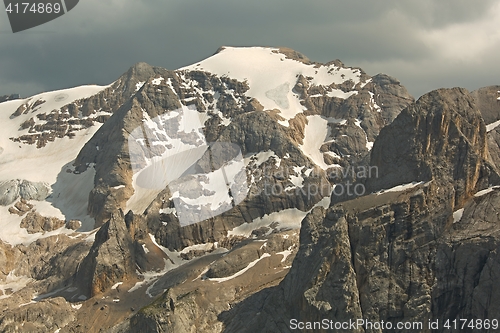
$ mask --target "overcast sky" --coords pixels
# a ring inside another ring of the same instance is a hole
[[[0,13],[0,94],[20,93],[24,97],[48,90],[60,89],[85,84],[109,84],[135,63],[141,61],[170,69],[174,69],[196,62],[213,54],[219,46],[287,46],[304,54],[314,61],[323,62],[339,59],[347,65],[361,67],[370,75],[385,73],[398,78],[415,97],[440,87],[462,86],[470,90],[500,82],[500,0],[270,0],[266,1],[218,0],[82,0],[74,9],[60,18],[38,27],[14,34],[10,28],[6,13]]]

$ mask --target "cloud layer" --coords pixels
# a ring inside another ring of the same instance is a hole
[[[204,1],[200,0],[88,0],[82,1],[67,15],[39,27],[21,33],[11,34],[6,13],[0,23],[0,94],[17,93],[27,96],[46,90],[58,89],[84,84],[109,84],[136,62],[142,61],[171,69],[179,68],[209,56],[221,45],[243,46],[252,45],[287,46],[303,53],[313,60],[323,62],[338,58],[348,65],[362,67],[370,76],[382,72],[398,78],[416,97],[430,90],[441,87],[462,86],[471,90],[500,82],[500,66],[497,60],[500,49],[500,0],[437,0],[377,1],[355,0],[348,1],[316,0],[307,1],[285,0],[272,0],[264,3],[235,0]]]

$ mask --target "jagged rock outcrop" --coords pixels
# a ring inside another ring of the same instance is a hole
[[[497,207],[498,191],[491,188],[475,195],[478,181],[484,175],[479,171],[489,168],[486,153],[486,135],[483,122],[466,91],[459,89],[433,91],[401,113],[392,124],[382,131],[372,153],[372,162],[381,166],[380,172],[386,172],[385,181],[390,182],[390,175],[396,178],[392,185],[408,182],[410,178],[403,180],[396,166],[380,162],[385,158],[391,162],[402,161],[398,165],[409,173],[408,158],[418,166],[426,166],[425,170],[411,169],[426,175],[425,182],[382,193],[372,194],[334,205],[324,213],[319,209],[313,210],[302,223],[300,248],[289,273],[278,287],[250,297],[234,308],[221,315],[226,332],[276,331],[291,332],[290,318],[306,321],[318,321],[324,318],[336,321],[344,321],[354,315],[346,309],[338,309],[338,296],[350,292],[342,301],[350,300],[348,310],[358,310],[354,316],[373,322],[422,322],[421,332],[429,332],[428,320],[480,319],[495,318],[500,315],[499,308],[490,295],[498,295],[500,289],[493,284],[499,244],[499,225],[495,210],[486,207]],[[457,150],[450,146],[450,138],[459,145]],[[456,158],[461,148],[467,157]],[[406,138],[401,142],[387,140],[401,137]],[[410,149],[392,149],[393,146],[406,147]],[[364,326],[359,331],[372,332]],[[404,137],[403,128],[411,133]],[[465,142],[466,147],[460,148],[460,142]],[[442,325],[437,331],[445,332]],[[340,292],[333,293],[337,285]]]
[[[35,211],[31,211],[25,216],[21,222],[20,226],[27,229],[28,233],[47,232],[55,230],[65,226],[66,222],[57,218],[53,217],[46,217],[42,216]]]
[[[443,241],[437,246],[435,256],[435,273],[437,282],[432,294],[432,300],[435,305],[432,312],[433,317],[444,321],[450,318],[497,318],[500,314],[500,308],[497,301],[500,293],[496,277],[499,269],[500,229],[500,221],[498,217],[498,209],[500,202],[500,193],[497,189],[470,200],[458,216],[453,226],[443,237]]]
[[[393,123],[384,128],[376,142],[371,153],[371,165],[378,167],[379,177],[368,179],[366,183],[368,192],[376,191],[385,188],[390,188],[397,185],[434,179],[445,182],[452,182],[455,186],[455,204],[460,205],[477,190],[491,183],[489,178],[494,171],[488,160],[486,136],[486,130],[483,119],[472,97],[465,89],[454,88],[452,89],[439,89],[423,96],[413,105],[403,110]]]
[[[499,120],[500,118],[500,92],[500,85],[490,86],[481,88],[472,92],[471,93],[475,101],[476,105],[479,109],[483,118],[485,123],[489,124]]]
[[[9,207],[9,212],[12,214],[16,214],[20,216],[22,216],[24,215],[33,208],[33,205],[28,202],[23,198],[21,198],[20,201],[16,202],[13,207]]]
[[[255,53],[300,68],[282,82],[258,83],[258,77],[218,68],[209,60],[174,72],[140,63],[95,96],[75,101],[49,113],[32,115],[48,104],[42,99],[28,99],[8,114],[24,134],[10,140],[40,147],[88,128],[93,138],[75,137],[85,143],[73,165],[68,161],[52,186],[55,193],[67,178],[69,192],[86,181],[71,173],[95,176],[89,198],[89,213],[100,230],[92,232],[88,216],[71,216],[64,220],[39,215],[29,201],[43,198],[43,187],[19,179],[0,184],[8,216],[22,228],[13,246],[0,242],[0,324],[8,331],[21,331],[23,320],[36,331],[87,332],[289,332],[292,317],[300,321],[332,320],[336,322],[363,319],[375,322],[422,322],[460,318],[491,318],[500,316],[495,297],[500,294],[496,284],[499,242],[497,209],[500,157],[500,128],[492,128],[499,117],[492,101],[493,87],[469,94],[464,88],[441,89],[423,96],[416,103],[399,81],[382,73],[370,78],[362,69],[345,67],[339,60],[321,65],[290,49],[252,48]],[[173,181],[166,173],[184,163],[183,147],[174,146],[176,140],[196,148],[206,144],[207,150],[189,161]],[[150,187],[140,185],[144,174],[165,162],[163,153],[171,149],[177,156],[162,173],[152,173]],[[331,191],[347,181],[363,186],[363,194],[341,195]],[[65,210],[48,200],[64,214],[87,206],[69,201]],[[181,196],[191,223],[181,220],[177,204]],[[224,167],[223,182],[213,182],[208,175]],[[237,154],[243,167],[236,171],[228,167]],[[375,167],[376,173],[366,177],[357,167]],[[234,47],[219,50],[219,55],[240,54]],[[231,187],[226,171],[234,172],[238,187]],[[215,194],[218,186],[230,197],[230,202]],[[358,327],[344,332],[382,332]],[[231,143],[235,149],[220,149],[222,143]],[[199,210],[208,214],[198,223]],[[222,58],[229,69],[233,59]],[[66,225],[60,234],[48,233]],[[50,316],[66,316],[72,323]],[[58,295],[75,304],[59,302]],[[89,233],[70,231],[81,228]]]
[[[42,333],[58,331],[76,319],[75,310],[62,298],[55,298],[39,302],[35,304],[29,304],[11,311],[8,315],[0,317],[0,331],[7,333],[14,333],[23,332]]]
[[[408,92],[404,86],[402,86],[400,81],[395,78],[385,74],[378,74],[372,77],[372,81],[374,85],[373,95],[381,109],[382,116],[386,124],[391,123],[399,114],[402,110],[414,101],[414,99]]]
[[[78,131],[103,123],[139,90],[148,78],[159,73],[164,73],[165,69],[151,66],[145,63],[137,63],[106,89],[91,97],[74,101],[64,106],[59,110],[51,110],[47,113],[38,113],[25,121],[21,125],[21,129],[28,129],[27,133],[10,139],[13,141],[28,144],[36,144],[38,148],[42,148],[49,142],[66,137],[73,138]],[[29,114],[34,112],[47,101],[43,99],[34,100],[30,98],[24,103],[10,116],[15,118],[23,114]],[[54,98],[65,100],[69,96],[63,93]]]
[[[471,93],[474,98],[479,109],[485,121],[488,134],[487,138],[488,142],[488,148],[491,160],[498,170],[500,169],[500,130],[499,126],[500,114],[500,86],[487,86],[479,89]]]
[[[283,277],[296,252],[297,232],[292,231],[273,234],[261,241],[249,241],[241,243],[223,256],[211,255],[198,261],[206,264],[199,264],[197,269],[188,270],[179,268],[166,274],[152,289],[152,293],[165,290],[152,304],[141,309],[129,319],[129,326],[123,332],[197,332],[201,330],[208,332],[221,332],[224,326],[218,317],[220,313],[228,310],[243,299],[255,293],[259,293],[263,288],[275,286]],[[196,262],[192,265],[196,267]]]
[[[136,249],[131,233],[126,224],[125,217],[121,211],[117,211],[111,216],[110,220],[105,223],[96,234],[94,242],[88,254],[81,263],[76,274],[75,279],[76,283],[84,294],[91,297],[108,289],[115,283],[135,277],[136,265],[135,255]]]

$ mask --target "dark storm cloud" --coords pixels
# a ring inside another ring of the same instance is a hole
[[[494,28],[500,1],[443,0],[371,1],[362,0],[346,1],[308,1],[274,0],[266,2],[226,0],[205,1],[201,0],[175,1],[153,0],[85,0],[64,17],[37,28],[16,34],[11,33],[5,16],[0,22],[0,94],[19,92],[24,96],[47,90],[59,89],[82,84],[109,84],[136,62],[142,61],[172,69],[193,63],[209,56],[221,45],[246,46],[250,45],[287,46],[302,52],[313,60],[323,62],[338,58],[348,65],[361,67],[370,74],[385,72],[400,79],[413,95],[419,95],[433,88],[458,85],[471,89],[494,83],[495,77],[500,77],[500,69],[496,69],[493,54],[498,54],[500,37]]]

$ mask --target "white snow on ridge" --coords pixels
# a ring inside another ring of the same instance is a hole
[[[59,229],[43,233],[34,233],[32,234],[28,233],[26,228],[21,228],[20,224],[23,217],[13,214],[8,211],[8,207],[0,206],[0,239],[4,242],[13,246],[20,244],[28,245],[36,240],[60,234],[65,234],[69,235],[74,233],[74,231],[63,227]],[[59,211],[46,202],[38,202],[32,201],[37,211],[39,206],[45,206],[47,210],[40,215],[45,216],[50,216],[57,215],[56,217],[61,216]],[[47,211],[51,212],[54,214],[52,215],[47,214]]]
[[[90,230],[95,222],[87,214],[87,208],[88,194],[93,186],[94,169],[90,166],[86,173],[78,174],[68,173],[66,169],[72,169],[71,163],[88,140],[92,137],[102,124],[97,123],[92,127],[75,132],[76,136],[72,138],[66,137],[57,139],[41,148],[31,145],[15,142],[9,138],[27,134],[28,129],[18,131],[22,123],[39,114],[49,113],[77,100],[83,99],[94,95],[110,86],[84,86],[74,88],[44,93],[25,99],[6,102],[0,104],[0,121],[2,128],[0,136],[0,180],[22,179],[34,182],[44,182],[52,188],[51,196],[43,202],[31,201],[35,208],[42,216],[53,216],[64,220],[77,219],[82,221],[83,229]],[[28,244],[38,239],[61,233],[70,234],[74,231],[63,228],[51,232],[30,234],[24,228],[20,228],[21,217],[9,213],[6,207],[0,207],[0,238],[5,242],[13,245],[18,244]],[[34,109],[11,119],[10,117],[20,105],[25,104],[32,105],[40,100],[46,101]]]
[[[496,189],[500,188],[500,186],[491,186],[493,187],[489,187],[483,190],[479,191],[473,196],[478,197],[488,194]]]
[[[221,278],[207,278],[207,280],[217,282],[219,283],[227,281],[235,278],[243,274],[251,268],[255,266],[259,261],[267,257],[268,257],[272,256],[268,253],[265,253],[261,255],[261,257],[249,263],[246,267],[232,275],[227,277]]]
[[[378,112],[382,112],[382,110],[380,106],[376,103],[374,97],[374,93],[370,92],[369,91],[370,97],[370,105],[372,108],[373,109]]]
[[[364,88],[368,83],[372,82],[372,78],[369,79],[365,81],[365,82],[360,85],[360,88]]]
[[[180,252],[185,254],[188,253],[193,250],[206,251],[210,251],[213,247],[217,248],[218,243],[206,243],[202,244],[197,244],[183,248]]]
[[[326,196],[316,204],[310,210],[305,212],[295,208],[290,208],[264,215],[265,216],[256,218],[250,223],[245,223],[228,231],[227,237],[238,236],[250,237],[252,231],[264,226],[268,226],[274,222],[278,223],[280,229],[296,229],[300,228],[303,219],[310,211],[316,207],[323,206],[326,210],[329,206],[331,201],[330,196]]]
[[[26,133],[18,130],[23,122],[38,114],[50,112],[76,100],[89,97],[107,88],[107,86],[84,86],[40,94],[27,99],[0,103],[0,121],[2,128],[0,135],[0,145],[3,149],[0,159],[0,180],[21,179],[46,182],[51,185],[55,182],[57,175],[65,164],[75,159],[77,155],[83,146],[97,130],[101,124],[97,124],[91,128],[75,132],[76,136],[71,139],[67,137],[50,142],[43,148],[37,149],[35,145],[30,145],[14,142],[9,139]],[[34,101],[41,99],[48,101],[39,106],[35,111],[10,119],[11,114],[15,112],[18,107],[30,99]],[[39,171],[43,167],[43,172]]]
[[[326,94],[330,97],[335,97],[343,99],[346,99],[353,95],[357,95],[358,93],[358,91],[353,91],[345,92],[339,89],[334,89]]]
[[[264,226],[268,226],[274,222],[278,222],[281,228],[286,228],[295,229],[300,228],[301,222],[303,218],[307,215],[307,212],[303,212],[296,208],[289,208],[281,211],[272,213],[259,218],[254,219],[251,223],[244,223],[240,226],[236,227],[228,232],[228,237],[233,236],[239,236],[250,237],[252,231],[259,228]]]
[[[301,188],[303,185],[304,179],[301,174],[301,171],[306,167],[304,166],[300,167],[296,166],[292,168],[294,169],[295,175],[289,175],[289,179],[292,184],[296,187],[297,187]]]
[[[401,192],[411,188],[412,188],[425,183],[422,181],[418,182],[415,182],[399,185],[393,187],[388,189],[384,189],[377,192],[375,193],[378,195],[389,192]]]
[[[283,255],[283,257],[281,261],[281,262],[285,262],[285,260],[286,260],[288,256],[292,254],[292,249],[291,245],[288,249],[281,252],[277,252],[276,254],[281,255]]]
[[[496,121],[487,125],[486,126],[486,131],[489,132],[491,131],[500,125],[500,120],[499,120],[497,121]]]
[[[248,83],[250,88],[246,95],[255,98],[261,102],[265,109],[271,110],[277,108],[281,111],[280,115],[288,121],[304,110],[304,106],[300,104],[298,95],[291,92],[299,75],[312,78],[310,84],[328,86],[333,83],[339,84],[351,79],[356,84],[360,82],[360,73],[359,69],[340,68],[334,65],[324,66],[307,65],[299,61],[288,59],[275,48],[253,47],[242,48],[226,47],[222,51],[194,65],[181,68],[178,70],[203,70],[221,76],[227,76]]]

